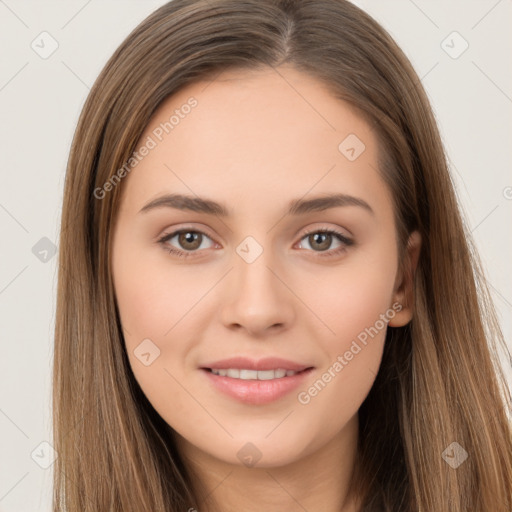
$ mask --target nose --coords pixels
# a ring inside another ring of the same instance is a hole
[[[263,336],[275,331],[290,328],[295,318],[295,311],[293,301],[294,297],[280,271],[275,266],[268,255],[271,251],[264,251],[253,263],[248,263],[236,255],[234,267],[225,283],[225,300],[221,309],[221,319],[226,328],[244,330],[252,336]]]

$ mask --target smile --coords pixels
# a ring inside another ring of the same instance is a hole
[[[202,372],[207,378],[212,389],[237,401],[252,405],[261,405],[273,402],[290,395],[298,386],[304,386],[305,379],[309,377],[315,368],[310,367],[301,371],[285,370],[280,368],[273,370],[252,370],[231,368],[219,369],[201,368]]]
[[[246,380],[270,380],[293,376],[299,372],[291,370],[280,369],[259,371],[246,369],[234,369],[231,368],[227,369],[210,369],[210,371],[216,375],[237,379]]]

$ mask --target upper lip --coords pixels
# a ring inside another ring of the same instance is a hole
[[[221,360],[203,365],[202,368],[211,369],[244,369],[262,371],[279,369],[290,370],[299,372],[312,367],[311,365],[306,365],[275,357],[269,357],[256,360],[240,356]]]

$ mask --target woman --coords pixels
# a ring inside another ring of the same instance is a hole
[[[344,0],[299,1],[287,0],[175,0],[158,9],[134,30],[112,56],[92,88],[79,121],[68,164],[62,219],[54,372],[54,441],[58,456],[55,473],[54,510],[195,510],[422,511],[510,511],[512,504],[512,438],[507,416],[510,396],[495,358],[496,345],[503,341],[477,258],[457,205],[436,123],[421,83],[406,57],[386,32],[364,12]]]

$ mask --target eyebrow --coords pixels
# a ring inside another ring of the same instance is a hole
[[[138,213],[144,213],[152,210],[166,207],[224,217],[228,217],[231,215],[227,207],[210,199],[180,194],[166,194],[155,199],[146,204]],[[329,195],[316,197],[309,199],[297,199],[290,201],[286,215],[298,215],[315,212],[337,207],[352,206],[358,206],[368,211],[371,215],[375,215],[375,212],[367,202],[360,198],[345,194],[331,194]]]

